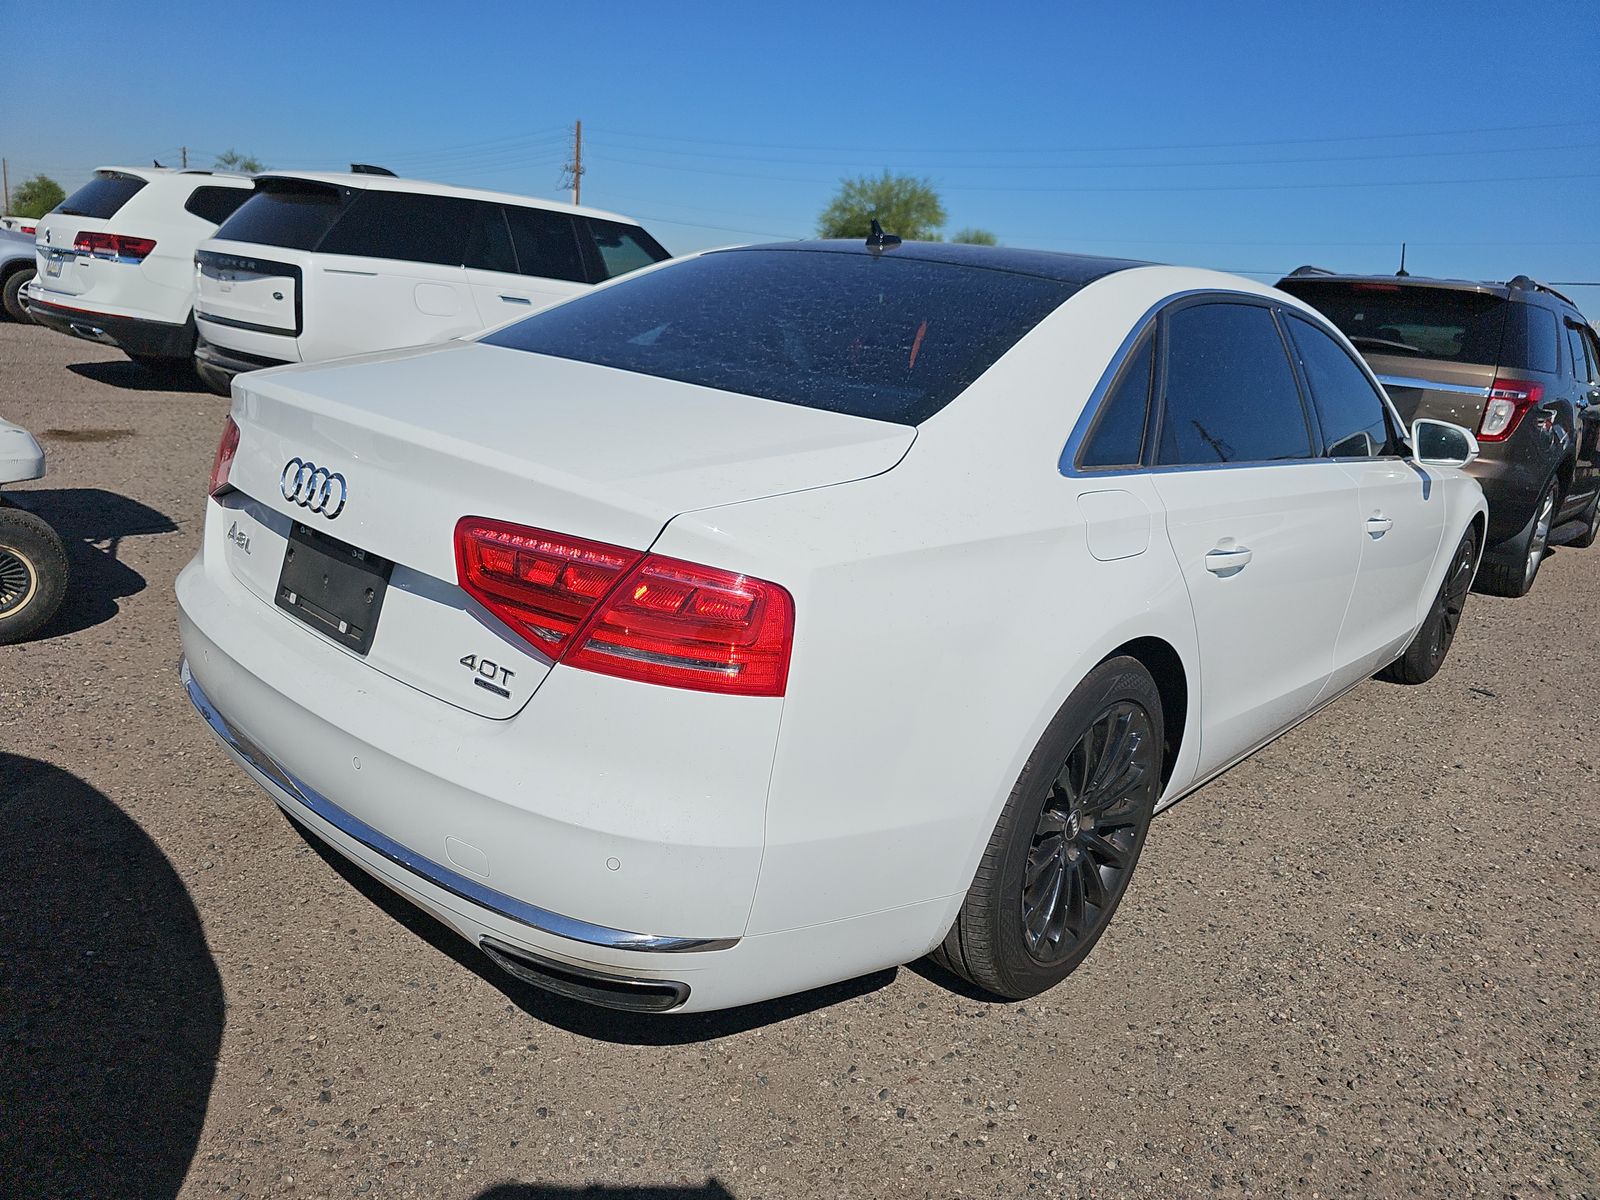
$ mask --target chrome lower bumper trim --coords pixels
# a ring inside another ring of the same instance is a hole
[[[543,909],[500,892],[425,857],[384,835],[293,776],[219,712],[194,680],[185,659],[179,670],[192,704],[223,743],[291,799],[364,846],[429,883],[506,918],[548,934],[584,944],[616,950],[664,953],[700,952],[726,949],[738,944],[739,938],[686,938],[637,933],[600,926]]]

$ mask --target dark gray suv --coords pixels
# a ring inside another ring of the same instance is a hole
[[[1552,542],[1591,546],[1600,530],[1600,349],[1595,332],[1570,299],[1522,275],[1504,284],[1397,276],[1352,276],[1304,266],[1276,285],[1312,305],[1338,326],[1367,360],[1406,421],[1426,416],[1474,429],[1483,454],[1468,470],[1481,483],[1490,509],[1487,545],[1478,577],[1478,589],[1502,596],[1526,595]]]

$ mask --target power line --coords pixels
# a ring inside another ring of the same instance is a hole
[[[977,185],[941,185],[942,191],[995,192],[1092,193],[1187,192],[1340,189],[1374,187],[1456,186],[1483,183],[1506,184],[1505,175],[1446,179],[1345,181],[1313,183],[1250,183],[1236,184],[1009,186]],[[770,182],[813,184],[830,182],[816,177],[803,178],[736,172],[649,162],[604,155],[605,161],[674,172],[741,178]],[[1600,179],[1596,172],[1540,176],[1518,175],[1517,183]]]
[[[1600,143],[1586,142],[1547,146],[1523,146],[1465,150],[1429,151],[1409,151],[1375,154],[1298,157],[1288,158],[1121,162],[1117,163],[1012,163],[1003,165],[1004,170],[1067,170],[1080,171],[1161,168],[1188,168],[1292,165],[1394,160],[1399,159],[1467,157],[1600,149]],[[840,159],[798,159],[742,154],[719,154],[706,152],[669,150],[646,146],[631,146],[608,142],[628,151],[684,157],[753,162],[765,162],[794,166],[838,166]],[[990,163],[925,163],[913,168],[928,171],[1001,169],[999,164]]]
[[[1084,146],[1005,148],[991,147],[906,147],[815,145],[783,145],[767,141],[751,142],[601,129],[618,135],[651,140],[727,146],[752,146],[757,148],[826,151],[842,150],[901,153],[984,153],[1007,154],[1078,153],[1155,150],[1222,149],[1440,137],[1556,129],[1591,128],[1600,122],[1583,121],[1393,133],[1375,133],[1291,139],[1153,144],[1149,143],[1115,146]]]

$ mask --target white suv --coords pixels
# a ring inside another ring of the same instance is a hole
[[[249,176],[169,169],[110,167],[97,170],[93,179],[38,221],[36,233],[36,276],[28,292],[29,313],[35,322],[68,334],[120,348],[135,361],[155,370],[188,365],[195,345],[193,257],[196,247],[249,197],[255,185]]]
[[[197,366],[203,379],[224,394],[233,374],[270,366],[436,342],[469,335],[587,290],[590,285],[670,257],[660,244],[632,220],[613,214],[515,195],[458,188],[365,172],[346,174],[274,174],[257,177],[257,191],[197,253]]]

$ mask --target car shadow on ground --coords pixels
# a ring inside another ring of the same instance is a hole
[[[897,971],[888,969],[855,979],[771,1001],[717,1012],[676,1015],[633,1014],[580,1003],[537,989],[503,972],[453,930],[387,888],[289,819],[290,826],[348,883],[405,928],[487,982],[529,1016],[579,1036],[611,1043],[652,1046],[682,1045],[708,1041],[773,1024],[875,991],[893,981]]]
[[[146,586],[146,579],[118,558],[122,538],[174,532],[178,527],[167,515],[128,497],[98,488],[71,488],[7,492],[7,498],[52,524],[65,543],[72,572],[65,601],[55,618],[36,635],[34,640],[81,631],[111,619],[118,611],[118,600],[140,593]]]
[[[69,364],[67,370],[90,381],[125,390],[147,392],[203,393],[208,392],[188,364],[180,364],[165,370],[153,370],[130,360],[118,361],[99,361]]]
[[[474,1200],[734,1200],[733,1194],[717,1179],[711,1178],[703,1185],[676,1186],[670,1185],[633,1187],[629,1186],[601,1184],[573,1187],[532,1184],[499,1184],[479,1193]]]
[[[194,905],[174,869],[154,842],[104,794],[69,772],[35,759],[0,752],[0,930],[0,1163],[6,1197],[84,1200],[176,1196],[195,1152],[208,1102],[224,1023],[224,993]]]

